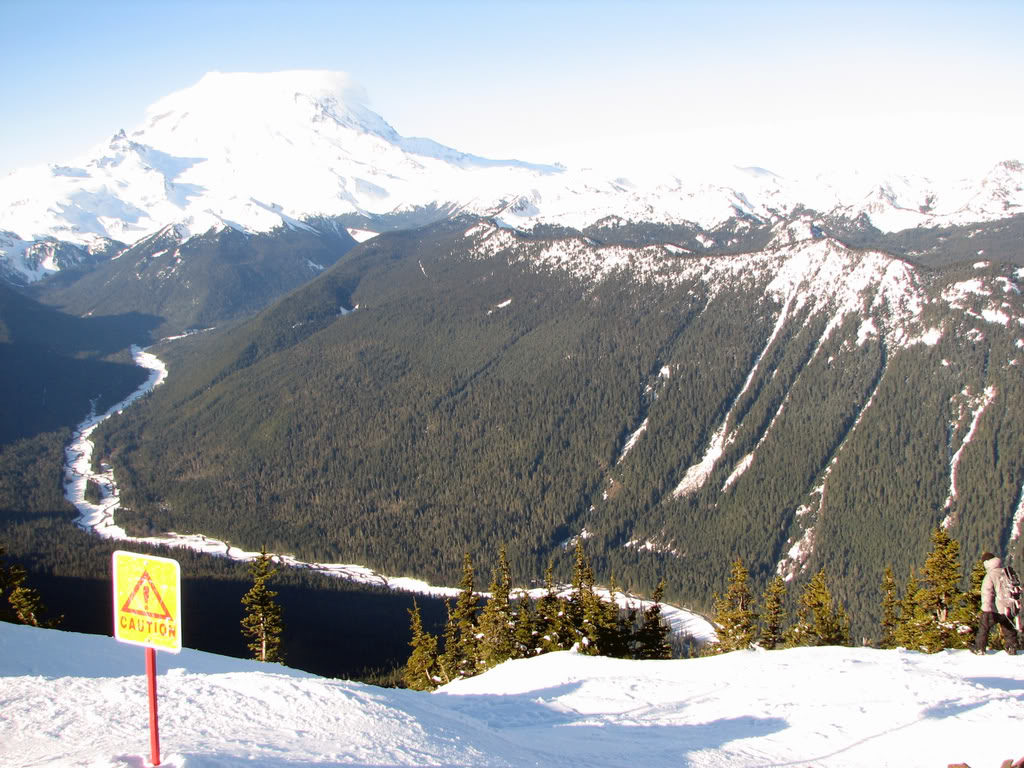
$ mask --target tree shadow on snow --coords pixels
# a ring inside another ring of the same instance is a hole
[[[422,743],[410,757],[443,767],[564,764],[568,754],[580,765],[672,765],[684,768],[689,765],[688,755],[693,752],[718,749],[737,739],[764,737],[784,730],[790,726],[784,718],[743,716],[721,718],[702,723],[657,723],[659,719],[670,720],[680,705],[672,701],[662,706],[646,704],[608,716],[575,711],[564,699],[582,685],[574,682],[517,694],[462,695],[441,693],[432,695],[403,691],[390,702],[412,718],[437,748],[423,751]],[[385,761],[372,762],[294,758],[275,753],[272,764],[283,766],[317,765],[321,768],[396,768]],[[232,756],[185,754],[188,768],[219,768],[237,764]],[[344,735],[339,734],[337,742],[325,746],[325,751],[345,754]],[[394,750],[401,738],[394,733],[389,739],[388,750]],[[264,766],[262,754],[252,754],[252,766]]]
[[[966,678],[966,681],[987,687],[1000,689],[1005,691],[1024,690],[1024,680],[1011,678],[997,677],[989,677],[978,677]]]
[[[688,752],[718,748],[737,739],[768,736],[786,729],[790,725],[784,718],[743,716],[721,718],[707,722],[672,724],[675,715],[683,705],[677,701],[660,705],[641,702],[634,708],[607,714],[575,711],[566,699],[582,686],[579,681],[517,694],[458,695],[442,694],[431,697],[430,701],[465,721],[467,728],[480,729],[480,742],[476,745],[470,732],[462,737],[485,752],[487,742],[496,738],[509,748],[502,755],[514,763],[523,760],[558,763],[569,753],[583,764],[671,764],[686,767]]]

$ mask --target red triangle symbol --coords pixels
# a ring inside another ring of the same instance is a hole
[[[148,570],[144,570],[128,598],[121,608],[121,612],[134,614],[156,619],[165,619],[169,620],[173,618],[163,601],[156,585],[148,574]],[[143,608],[131,607],[131,603],[142,589]],[[151,602],[155,597],[155,604]],[[154,610],[158,607],[160,612]]]

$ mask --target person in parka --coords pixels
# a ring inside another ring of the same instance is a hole
[[[986,552],[981,556],[986,572],[981,585],[981,609],[978,632],[976,636],[974,652],[978,654],[985,654],[989,633],[992,627],[998,625],[1003,639],[1005,649],[1009,655],[1016,655],[1017,647],[1017,633],[1007,614],[1009,605],[1009,596],[1006,592],[1005,579],[1001,578],[1002,572],[1002,560],[990,552]]]

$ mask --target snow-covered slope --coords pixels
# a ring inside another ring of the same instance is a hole
[[[0,222],[27,240],[49,235],[74,242],[87,242],[100,234],[130,243],[171,223],[182,223],[194,234],[223,224],[261,232],[317,213],[388,212],[402,207],[457,199],[467,202],[524,177],[533,178],[559,172],[553,167],[487,160],[458,152],[428,140],[402,138],[380,117],[363,106],[344,74],[303,70],[268,74],[208,74],[196,85],[157,101],[148,111],[146,122],[129,134],[123,131],[71,164],[34,167],[14,172],[0,182]]]
[[[161,763],[169,768],[208,768],[319,765],[402,766],[701,766],[705,768],[778,765],[932,767],[965,761],[976,768],[991,768],[1022,757],[1020,692],[1024,687],[1024,665],[1002,653],[980,658],[961,650],[929,656],[911,652],[829,647],[766,652],[740,652],[702,659],[640,662],[580,656],[568,651],[504,664],[476,678],[453,683],[432,694],[384,689],[188,650],[178,655],[157,654]],[[108,638],[0,624],[0,763],[11,768],[37,766],[108,768],[150,765],[143,651]]]
[[[20,169],[0,180],[0,229],[11,232],[12,243],[0,244],[0,257],[15,264],[29,243],[49,237],[91,247],[105,237],[130,244],[171,224],[192,235],[227,226],[262,232],[282,225],[299,226],[302,220],[313,215],[382,214],[430,206],[495,216],[509,226],[530,227],[541,222],[581,228],[605,219],[695,224],[708,230],[741,213],[767,220],[791,213],[798,205],[851,217],[866,214],[877,228],[890,231],[914,226],[972,222],[1002,218],[1024,211],[1024,167],[1018,162],[1004,162],[979,179],[942,183],[924,178],[871,178],[855,175],[788,180],[761,168],[725,168],[696,175],[675,168],[667,157],[663,171],[611,178],[598,171],[476,157],[425,139],[403,137],[364,104],[365,98],[345,74],[320,71],[208,74],[195,85],[156,101],[141,126],[125,132],[71,162]],[[43,273],[21,268],[27,281]]]

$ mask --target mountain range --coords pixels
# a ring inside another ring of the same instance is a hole
[[[761,584],[778,572],[794,583],[826,567],[862,635],[870,636],[884,566],[905,574],[923,559],[931,529],[943,524],[963,543],[965,563],[986,548],[1011,553],[1024,541],[1024,350],[1024,165],[1008,159],[977,179],[951,183],[909,177],[787,179],[762,168],[728,168],[708,178],[682,172],[608,177],[596,170],[475,157],[424,139],[404,138],[362,103],[344,76],[319,71],[263,75],[215,74],[153,105],[144,124],[71,163],[21,170],[0,180],[2,273],[21,296],[87,319],[108,316],[137,321],[139,341],[218,327],[157,348],[172,372],[165,386],[100,429],[96,455],[116,466],[129,532],[195,531],[257,550],[261,544],[314,561],[359,562],[387,573],[455,583],[466,550],[487,570],[503,544],[522,579],[534,579],[581,536],[599,573],[643,592],[666,577],[669,597],[706,609],[738,555]]]
[[[664,172],[609,177],[596,170],[476,157],[425,139],[401,137],[382,117],[368,109],[345,74],[300,70],[268,74],[210,73],[195,85],[160,100],[149,108],[145,122],[130,133],[120,129],[109,141],[72,162],[21,169],[0,180],[0,258],[8,277],[28,282],[65,267],[92,262],[172,226],[181,238],[229,228],[252,234],[284,226],[307,229],[309,217],[351,217],[352,221],[429,209],[486,216],[514,229],[550,225],[582,229],[598,223],[651,222],[697,228],[706,235],[738,215],[769,221],[806,209],[854,221],[863,217],[881,232],[992,221],[1020,213],[1024,204],[1024,165],[1007,160],[976,179],[949,181],[895,175],[879,179],[856,174],[789,180],[762,168],[725,168],[697,173],[672,169],[672,158],[665,158]]]

